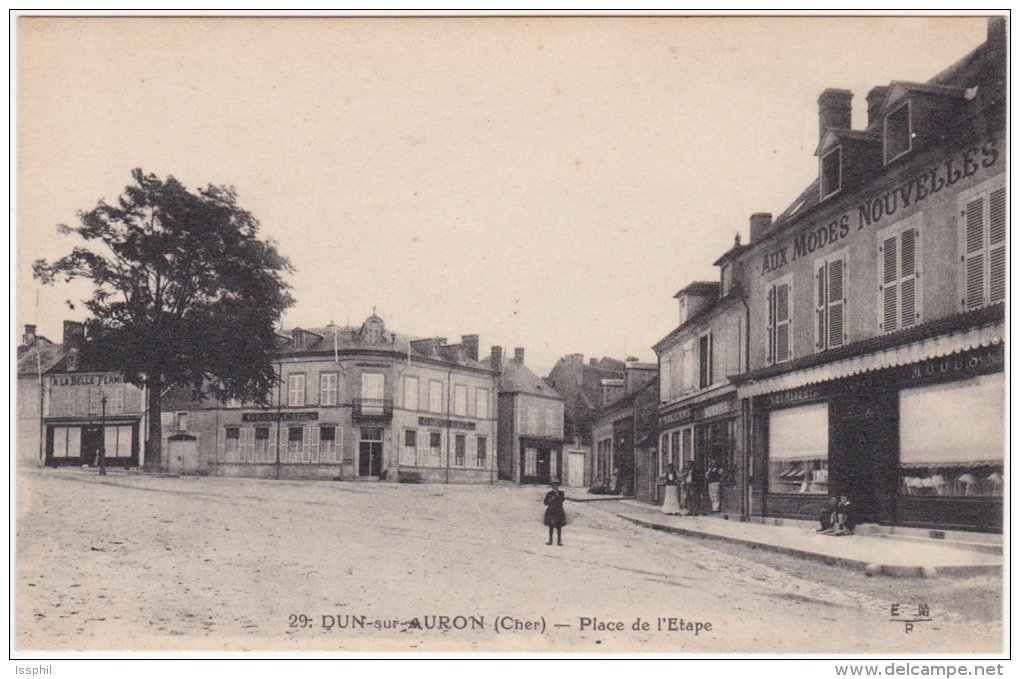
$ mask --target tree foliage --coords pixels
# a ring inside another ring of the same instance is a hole
[[[40,259],[34,266],[35,276],[45,283],[83,278],[93,282],[93,295],[85,304],[92,316],[86,323],[88,340],[83,359],[97,368],[121,371],[129,382],[149,387],[150,400],[166,387],[188,386],[197,394],[221,399],[232,398],[265,403],[277,378],[271,362],[276,340],[275,328],[282,314],[293,302],[284,276],[294,271],[286,258],[280,255],[272,241],[259,240],[259,220],[238,205],[234,188],[212,185],[193,193],[171,176],[164,180],[136,169],[132,172],[133,182],[113,206],[101,200],[93,210],[78,212],[79,226],[60,225],[63,234],[75,234],[85,242],[52,264]]]

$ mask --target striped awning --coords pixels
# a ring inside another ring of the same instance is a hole
[[[738,385],[738,398],[746,398],[793,389],[879,370],[911,364],[931,359],[946,357],[963,352],[999,344],[1003,341],[1003,324],[998,323],[990,325],[953,332],[869,353]]]

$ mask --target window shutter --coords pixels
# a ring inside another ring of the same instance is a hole
[[[317,429],[317,427],[305,427],[304,429],[302,443],[302,462],[309,463],[311,460],[311,441],[312,431]]]
[[[310,443],[311,457],[311,462],[316,464],[320,462],[320,435],[321,427],[317,426],[311,428],[311,439]]]
[[[989,199],[989,302],[995,302],[1002,301],[1005,297],[1006,229],[1005,196],[1005,189],[1001,188],[991,192]]]
[[[277,458],[277,425],[269,428],[268,450],[269,460],[270,463],[274,463]]]
[[[240,433],[239,447],[241,456],[241,461],[248,463],[253,462],[254,452],[254,428],[248,427],[242,427]]]
[[[709,334],[708,339],[708,384],[711,385],[715,383],[714,374],[714,339],[712,334]]]
[[[775,360],[775,286],[769,288],[767,299],[767,317],[766,322],[767,326],[766,331],[767,344],[766,351],[766,364],[772,364]]]
[[[895,235],[885,239],[880,247],[881,275],[880,282],[881,312],[880,329],[886,332],[891,332],[897,328],[898,281],[898,241]]]
[[[823,262],[816,270],[816,350],[822,350],[826,348],[827,328],[826,316],[827,298],[826,286],[827,280],[827,266]]]
[[[220,462],[224,462],[226,457],[225,447],[226,448],[226,429],[220,426],[217,436],[217,460]]]
[[[965,291],[964,302],[965,309],[974,309],[984,304],[984,260],[985,254],[984,195],[967,203],[964,211],[965,225],[965,261],[964,272],[965,280],[964,287]]]
[[[917,240],[918,232],[912,228],[908,228],[900,234],[900,269],[899,273],[900,299],[900,327],[909,327],[915,325],[919,317],[917,299]]]
[[[827,267],[828,279],[827,283],[828,291],[828,348],[842,346],[845,340],[844,315],[845,285],[845,258],[839,258],[829,262]]]
[[[791,355],[790,318],[791,314],[790,286],[787,282],[776,286],[776,345],[775,350],[777,362],[783,362],[789,359]]]

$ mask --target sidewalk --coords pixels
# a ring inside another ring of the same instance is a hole
[[[707,516],[690,517],[664,515],[656,507],[632,500],[625,500],[609,505],[598,505],[602,509],[638,525],[671,533],[748,545],[861,570],[870,575],[882,574],[894,577],[937,577],[939,573],[948,575],[971,574],[1002,574],[1002,555],[969,551],[935,543],[927,544],[893,542],[886,538],[861,535],[839,536],[822,535],[800,526],[777,526],[751,522],[742,522]]]

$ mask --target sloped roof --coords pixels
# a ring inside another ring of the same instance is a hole
[[[560,394],[523,364],[511,359],[504,361],[498,383],[498,388],[501,393],[522,393],[563,400]],[[483,367],[491,369],[491,357],[486,357],[479,363]]]
[[[694,281],[677,292],[674,296],[675,299],[685,294],[704,295],[713,295],[718,296],[721,284],[717,281]]]
[[[62,344],[38,344],[30,347],[17,358],[17,376],[33,376],[41,372],[45,374],[57,366],[66,355]]]

